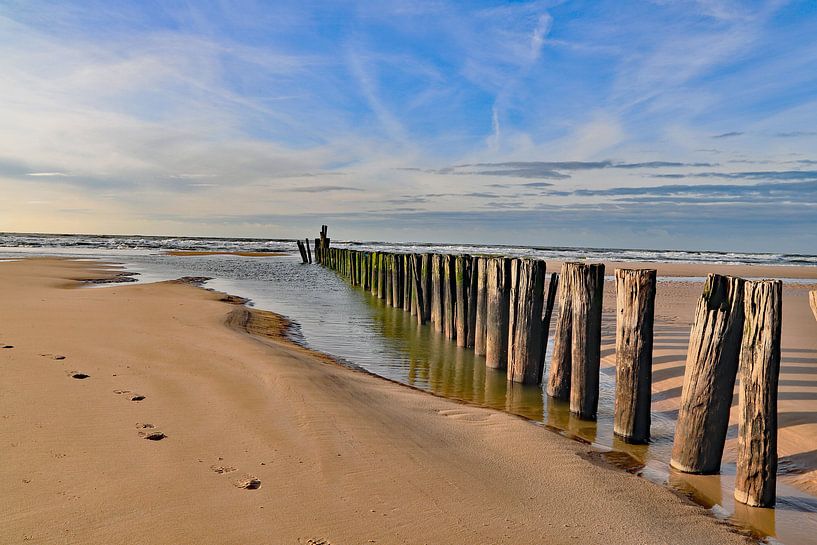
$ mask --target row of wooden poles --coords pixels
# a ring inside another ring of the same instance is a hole
[[[485,358],[486,367],[507,371],[508,382],[541,385],[551,316],[558,291],[558,303],[553,350],[546,390],[550,397],[569,402],[571,413],[583,419],[595,419],[598,406],[604,264],[563,263],[559,274],[552,274],[546,291],[546,262],[537,259],[433,254],[408,254],[329,247],[324,225],[321,239],[315,239],[316,260],[391,306],[410,312],[419,324],[430,323],[435,330]],[[735,499],[749,505],[772,506],[775,502],[777,413],[777,386],[779,369],[782,284],[777,280],[751,281],[713,274],[708,276],[696,312],[689,343],[684,382],[671,459],[672,467],[683,472],[704,474],[719,473],[725,443],[736,377],[740,370],[738,450]],[[657,272],[652,269],[616,269],[616,379],[614,433],[627,442],[642,443],[649,441],[654,311]]]

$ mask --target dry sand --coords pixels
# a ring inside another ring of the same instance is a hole
[[[283,340],[255,338],[224,322],[239,323],[246,309],[220,301],[222,295],[177,282],[77,290],[77,280],[107,274],[75,260],[32,259],[0,263],[0,342],[0,366],[4,377],[0,385],[0,513],[0,542],[50,544],[307,544],[453,544],[524,543],[573,544],[741,543],[746,539],[663,487],[600,463],[591,449],[508,414],[457,404],[334,365]],[[148,434],[165,434],[162,440],[147,440]],[[89,375],[85,379],[72,378],[71,371]]]

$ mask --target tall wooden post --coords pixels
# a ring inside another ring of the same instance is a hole
[[[565,401],[570,399],[572,360],[572,342],[573,314],[572,305],[573,289],[571,285],[572,271],[581,264],[567,262],[562,264],[559,277],[558,296],[559,307],[555,329],[553,349],[548,379],[547,394],[551,397]]]
[[[484,356],[486,352],[486,335],[487,313],[487,258],[480,257],[475,260],[475,266],[472,272],[477,278],[476,283],[476,312],[474,330],[474,345],[475,355]]]
[[[509,309],[510,269],[510,259],[502,257],[488,259],[486,272],[487,278],[486,336],[486,367],[498,369],[507,369]]]
[[[412,303],[413,300],[412,295],[413,283],[412,274],[413,256],[409,254],[404,254],[401,256],[403,261],[401,270],[403,277],[401,283],[403,286],[403,309],[415,316],[416,310]]]
[[[744,322],[739,365],[740,380],[739,393],[739,419],[736,480],[734,497],[737,501],[751,506],[770,507],[774,505],[776,497],[777,449],[777,396],[781,348],[782,282],[778,280],[746,281],[744,295]]]
[[[313,263],[312,254],[309,238],[306,238],[305,241],[307,252],[309,265]]]
[[[371,261],[372,253],[367,251],[364,255],[363,280],[363,288],[366,292],[371,290]]]
[[[385,270],[384,274],[385,278],[385,285],[384,290],[385,302],[387,306],[393,306],[393,282],[394,254],[388,253],[385,257]]]
[[[816,290],[809,292],[809,299],[811,308],[815,318],[817,321],[817,290]]]
[[[394,254],[392,257],[392,268],[391,272],[392,278],[392,305],[396,308],[403,308],[403,287],[401,282],[402,278],[402,270],[403,260],[401,254]]]
[[[470,272],[471,257],[468,255],[458,255],[455,259],[455,287],[456,309],[455,323],[456,329],[456,341],[458,346],[466,347],[468,338],[468,326],[469,310],[468,306],[470,282]]]
[[[544,304],[544,315],[542,318],[541,352],[540,357],[541,361],[539,367],[540,376],[538,378],[537,384],[541,384],[543,380],[543,376],[545,365],[549,335],[550,324],[556,297],[557,293],[559,277],[558,273],[552,273],[551,275],[546,298]]]
[[[738,364],[739,352],[744,320],[743,298],[744,290],[744,279],[710,274],[705,283],[703,293],[699,301],[690,335],[683,387],[671,458],[671,466],[683,472],[708,474],[718,472],[720,468]]]
[[[378,268],[377,295],[379,299],[385,300],[386,296],[386,261],[387,255],[383,252],[378,252]]]
[[[468,301],[467,309],[468,307],[467,335],[466,346],[473,349],[475,345],[477,304],[478,277],[479,257],[473,257],[470,259],[469,270]]]
[[[299,241],[296,241],[298,249],[302,259],[302,263],[307,264],[308,260],[306,252],[304,245],[302,241],[298,240]]]
[[[439,254],[432,254],[431,258],[432,268],[431,311],[431,321],[436,332],[444,332],[443,318],[444,292],[444,273],[443,256]]]
[[[546,268],[544,261],[518,258],[512,260],[509,311],[507,377],[509,381],[527,384],[538,384],[541,378],[542,323],[544,279]]]
[[[571,377],[570,411],[582,419],[595,419],[598,405],[600,362],[602,298],[604,283],[604,264],[581,264],[571,270],[572,277],[570,281],[574,296],[572,302]]]
[[[656,287],[656,270],[615,269],[616,285],[617,315],[616,340],[616,384],[614,426],[614,433],[628,443],[647,443],[650,436],[650,414],[653,342],[654,306]]]
[[[443,255],[444,271],[444,282],[443,297],[444,301],[443,308],[443,317],[444,333],[447,339],[456,339],[456,310],[457,312],[456,273],[455,256],[448,254]]]
[[[422,325],[426,320],[426,313],[424,308],[425,300],[423,290],[424,290],[423,281],[423,257],[425,256],[414,254],[411,256],[413,262],[411,267],[412,271],[413,286],[412,290],[413,306],[416,310],[415,314],[417,318],[418,324]]]
[[[372,253],[371,276],[370,286],[371,288],[371,294],[376,297],[377,297],[379,293],[379,278],[380,256],[379,252],[376,251]]]
[[[432,282],[432,255],[428,253],[423,253],[421,259],[421,279],[422,293],[423,322],[427,322],[431,320]]]

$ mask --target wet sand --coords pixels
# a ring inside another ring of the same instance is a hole
[[[230,255],[244,257],[273,257],[287,255],[283,252],[246,251],[198,251],[176,250],[163,252],[165,255],[176,256],[199,256],[222,255]]]
[[[258,339],[240,330],[246,309],[223,301],[223,295],[175,282],[80,289],[78,281],[112,274],[87,263],[49,258],[0,263],[0,347],[0,364],[5,378],[0,383],[0,443],[4,452],[0,469],[0,534],[4,543],[60,543],[107,544],[112,542],[229,544],[268,543],[553,543],[739,543],[747,541],[701,509],[659,486],[602,463],[591,447],[571,441],[509,414],[454,403],[339,366],[274,336]]]

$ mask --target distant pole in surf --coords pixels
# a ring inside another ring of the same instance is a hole
[[[758,507],[773,507],[776,497],[777,447],[777,412],[778,382],[781,351],[782,282],[778,280],[746,281],[743,300],[745,318],[740,352],[739,371],[740,376],[737,462],[734,497],[739,502]]]
[[[650,436],[650,417],[654,315],[654,305],[656,289],[656,269],[615,269],[616,289],[616,384],[614,418],[614,433],[629,443],[646,443]]]
[[[710,274],[705,281],[703,293],[698,303],[690,336],[681,399],[670,464],[675,469],[689,473],[710,474],[719,472],[723,452],[737,371],[744,320],[744,280],[739,278]]]

